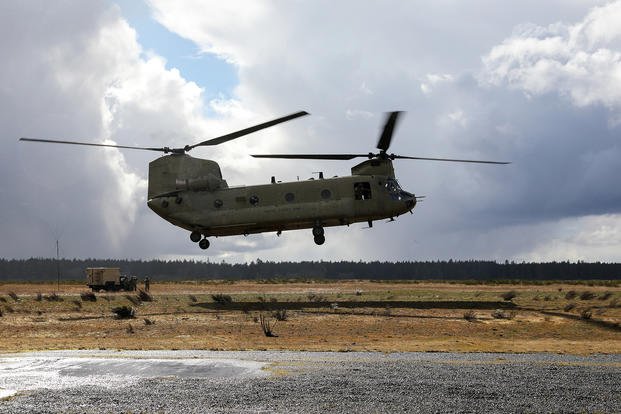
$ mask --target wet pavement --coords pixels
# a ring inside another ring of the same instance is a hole
[[[241,412],[245,413],[408,412],[582,412],[621,413],[621,355],[572,356],[549,354],[361,353],[263,352],[160,351],[106,351],[61,351],[0,355],[0,413],[188,413]]]

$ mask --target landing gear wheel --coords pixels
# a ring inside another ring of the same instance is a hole
[[[324,244],[325,240],[325,236],[324,235],[314,236],[314,240],[317,245],[321,245]]]
[[[312,233],[315,238],[322,236],[324,236],[324,228],[319,226],[313,227],[312,232]]]
[[[205,238],[205,239],[200,240],[199,245],[200,248],[204,250],[206,250],[210,245],[209,241]]]
[[[201,233],[197,231],[193,231],[190,235],[190,239],[191,241],[196,243],[200,241],[202,237]]]

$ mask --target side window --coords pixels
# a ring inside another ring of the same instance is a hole
[[[358,200],[367,200],[372,198],[370,182],[357,182],[355,183],[354,184],[354,191],[355,199]]]

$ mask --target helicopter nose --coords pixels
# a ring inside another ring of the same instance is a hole
[[[416,198],[414,197],[411,198],[406,200],[405,203],[408,210],[412,210],[415,207],[416,203]]]

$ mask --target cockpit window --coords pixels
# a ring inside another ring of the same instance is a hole
[[[397,193],[401,191],[401,188],[399,184],[396,179],[388,178],[385,184],[385,188],[391,193]]]
[[[385,186],[392,199],[397,200],[402,200],[408,198],[413,196],[402,189],[396,179],[387,179]]]

